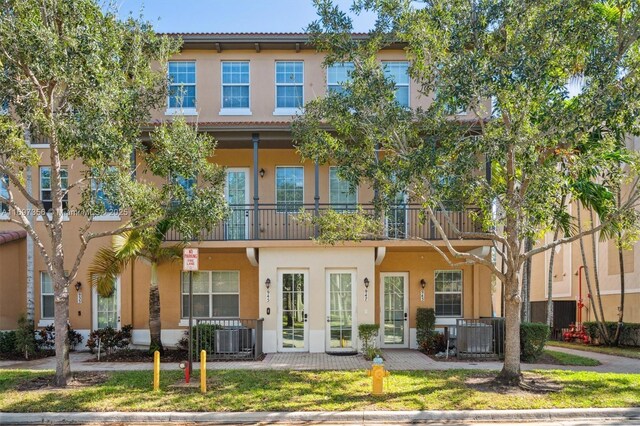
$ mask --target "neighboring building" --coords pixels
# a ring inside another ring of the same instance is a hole
[[[230,218],[193,245],[200,248],[200,272],[194,275],[194,317],[199,318],[264,318],[264,352],[289,351],[329,352],[358,350],[357,324],[381,323],[381,347],[415,347],[416,308],[435,307],[438,324],[454,324],[457,318],[492,317],[492,277],[488,269],[477,264],[453,268],[424,243],[407,237],[418,236],[444,245],[430,225],[418,222],[418,208],[404,202],[392,208],[383,219],[388,238],[324,247],[311,241],[315,229],[293,219],[301,207],[318,213],[327,208],[352,209],[358,204],[371,205],[374,189],[364,186],[353,190],[338,178],[332,165],[302,162],[291,141],[290,122],[307,101],[339,89],[348,76],[349,63],[323,69],[323,56],[307,44],[305,34],[182,34],[184,49],[169,62],[172,93],[164,110],[154,111],[153,118],[159,122],[179,113],[198,123],[200,131],[208,132],[219,141],[213,161],[227,168],[227,198],[233,210]],[[109,244],[108,240],[91,243],[78,276],[79,290],[71,287],[71,325],[85,334],[98,327],[133,324],[134,343],[148,343],[148,288],[150,268],[141,261],[121,275],[114,295],[107,299],[99,297],[86,281],[86,267],[101,244]],[[181,263],[159,266],[159,279],[164,344],[175,344],[187,327],[186,275],[181,274]],[[420,96],[417,85],[410,82],[403,47],[395,45],[380,52],[379,57],[397,83],[397,101],[410,107],[427,106],[432,99]],[[40,255],[35,257],[36,324],[42,326],[51,323],[50,282]],[[46,196],[47,164],[33,169],[33,188]],[[76,244],[73,230],[81,223],[72,216],[66,226],[66,248],[72,253]],[[455,241],[456,248],[465,251],[489,245],[488,241]],[[465,211],[453,216],[462,229],[473,229],[473,223]],[[97,227],[112,227],[121,217],[102,217]],[[67,163],[70,181],[79,176],[81,170]],[[181,237],[170,232],[168,241],[178,241]],[[0,223],[0,229],[15,229],[13,225]],[[8,287],[0,280],[0,292]]]
[[[556,328],[568,326],[568,322],[576,321],[578,317],[578,303],[581,295],[583,304],[582,321],[594,321],[594,315],[588,299],[589,292],[587,286],[584,271],[580,274],[579,269],[584,265],[589,268],[594,292],[595,288],[592,237],[585,237],[584,244],[587,262],[586,266],[582,258],[578,241],[557,248],[554,260],[552,297],[554,301],[566,303],[558,303],[553,315],[562,322],[556,324]],[[620,303],[620,268],[618,250],[614,240],[596,242],[596,255],[605,321],[617,322]],[[636,243],[631,249],[624,251],[625,287],[625,299],[624,322],[640,323],[640,268],[635,268],[636,264],[640,265],[640,243]],[[533,321],[546,321],[546,306],[550,251],[534,256],[532,267],[532,281],[531,296]],[[640,137],[629,137],[627,147],[636,151],[640,151]],[[586,229],[590,225],[589,211],[583,209],[581,216]],[[571,207],[574,213],[577,207],[574,203]]]

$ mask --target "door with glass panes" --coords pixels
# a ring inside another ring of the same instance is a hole
[[[249,174],[249,168],[228,168],[226,172],[226,180],[225,193],[227,201],[231,210],[230,215],[225,223],[225,236],[226,240],[245,240],[249,238]]]
[[[389,348],[407,348],[409,343],[408,302],[408,273],[382,273],[380,276],[381,280],[380,284],[381,328],[382,346]]]
[[[326,334],[326,352],[349,352],[357,349],[355,339],[356,335],[355,330],[355,271],[349,270],[329,270],[326,275],[326,294],[327,322],[325,336]]]
[[[308,302],[307,298],[308,290],[308,272],[305,270],[297,270],[293,271],[279,271],[279,327],[279,351],[308,351]]]
[[[102,329],[107,327],[111,327],[118,330],[121,326],[120,309],[120,278],[118,277],[113,288],[112,294],[108,297],[104,297],[98,294],[96,287],[94,286],[92,291],[93,317],[93,330]]]

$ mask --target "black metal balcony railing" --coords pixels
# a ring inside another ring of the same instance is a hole
[[[357,205],[320,204],[317,208],[315,204],[282,205],[270,204],[259,204],[257,210],[251,205],[230,205],[231,213],[227,219],[209,232],[203,231],[196,239],[202,241],[237,241],[260,240],[307,240],[319,235],[315,225],[296,219],[301,209],[315,215],[322,215],[323,212],[331,209],[336,211],[353,212],[357,210]],[[390,206],[380,219],[383,226],[383,235],[370,238],[375,239],[397,239],[418,238],[428,240],[441,240],[441,236],[430,221],[422,220],[420,206],[407,204]],[[448,237],[455,238],[454,230],[447,218],[462,232],[479,232],[480,228],[471,215],[472,209],[461,211],[437,211],[435,215]],[[182,234],[172,230],[167,233],[166,241],[183,241]],[[375,212],[373,205],[359,205],[363,212],[373,216]]]

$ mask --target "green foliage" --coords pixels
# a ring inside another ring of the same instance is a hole
[[[377,356],[381,356],[381,350],[377,346],[377,338],[379,331],[379,324],[359,324],[358,329],[358,335],[362,345],[362,350],[364,357],[368,360],[372,360]]]
[[[432,308],[417,308],[416,319],[416,334],[418,346],[427,353],[432,353],[435,341],[435,310]]]
[[[131,341],[131,332],[134,326],[130,325],[125,325],[119,331],[111,327],[107,327],[93,331],[89,336],[86,345],[92,354],[99,348],[100,352],[104,352],[108,356],[118,349],[123,349],[128,347]]]
[[[201,350],[205,350],[209,355],[215,352],[216,332],[214,331],[224,329],[220,324],[199,324],[192,327],[192,348],[194,356],[194,359],[199,359],[200,353]],[[178,347],[184,350],[188,350],[189,346],[188,341],[188,330],[184,332],[184,336],[178,341]],[[200,346],[198,348],[198,342]]]
[[[51,324],[43,328],[35,331],[37,350],[55,350],[55,326]],[[69,343],[71,350],[73,350],[84,340],[81,334],[73,329],[69,323],[68,328],[67,339]]]
[[[620,338],[620,344],[628,346],[640,346],[640,323],[624,323],[622,327]],[[583,324],[587,333],[592,340],[597,340],[602,342],[600,330],[597,322],[584,322]],[[608,330],[610,336],[615,335],[618,326],[618,322],[608,322],[608,321],[603,324]]]
[[[6,331],[0,332],[0,354],[10,354],[15,353],[16,349],[16,333],[15,329],[10,331]]]
[[[521,356],[522,361],[527,362],[535,362],[543,353],[545,344],[549,336],[550,330],[549,326],[543,323],[534,323],[522,322],[520,326]]]
[[[36,349],[36,343],[34,331],[34,324],[32,320],[28,320],[24,314],[18,320],[18,327],[15,333],[15,352],[24,355],[25,359],[29,359],[29,356],[33,355]]]
[[[360,205],[353,211],[339,211],[331,209],[323,210],[318,216],[308,211],[302,211],[293,217],[300,222],[318,228],[319,236],[316,240],[320,243],[334,245],[345,240],[354,241],[360,241],[365,238],[380,235],[382,228],[381,221],[376,219],[371,212],[365,213]]]

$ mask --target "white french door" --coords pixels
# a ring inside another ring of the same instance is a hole
[[[307,313],[308,309],[308,271],[304,270],[289,270],[278,272],[279,297],[279,317],[278,321],[279,339],[279,351],[301,352],[308,351],[308,317]]]
[[[121,329],[121,292],[120,277],[118,277],[114,286],[114,290],[110,297],[103,297],[99,295],[95,286],[92,289],[92,295],[93,315],[92,324],[94,330],[110,327],[117,329]]]
[[[226,240],[247,240],[249,235],[249,168],[227,168],[226,175],[225,196],[231,210],[230,215],[225,224],[225,236]]]
[[[351,270],[329,270],[326,275],[326,305],[327,309],[326,340],[326,352],[349,352],[356,349],[355,312],[355,306],[356,302],[355,293],[355,271]]]
[[[380,293],[381,319],[381,327],[382,347],[391,348],[407,348],[409,343],[408,302],[408,273],[381,273]]]

